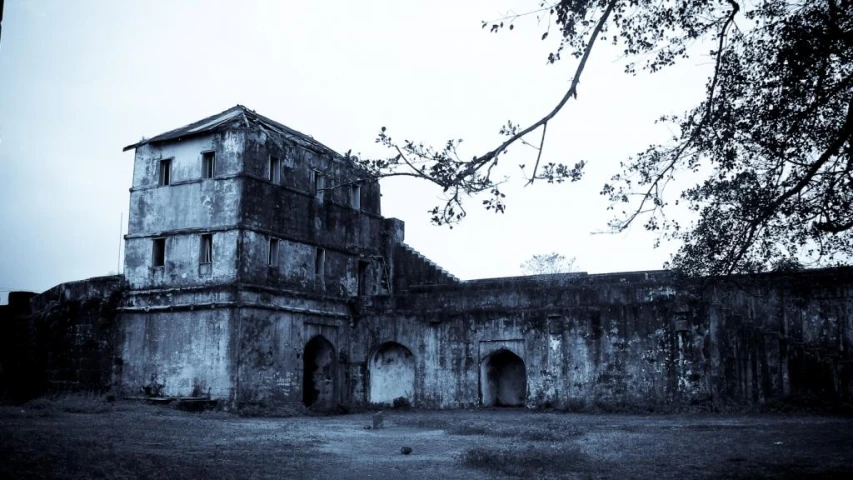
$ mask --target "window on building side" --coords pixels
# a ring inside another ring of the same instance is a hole
[[[276,184],[279,184],[281,179],[281,161],[279,157],[270,156],[268,164],[268,180]]]
[[[350,192],[350,205],[353,209],[360,210],[361,189],[359,185],[352,185]]]
[[[166,247],[166,238],[157,238],[153,239],[152,258],[152,267],[162,267],[165,265]]]
[[[316,248],[315,267],[315,277],[322,279],[324,274],[325,266],[325,250],[321,248]]]
[[[170,185],[171,181],[171,159],[167,159],[159,161],[159,186],[165,186]]]
[[[202,152],[202,178],[206,179],[213,178],[215,174],[215,152]]]
[[[213,251],[212,234],[202,234],[200,238],[200,251],[199,262],[202,264],[211,264],[213,260]]]
[[[280,241],[277,239],[269,236],[268,255],[268,265],[273,266],[278,266],[279,262],[278,258],[279,254]]]
[[[326,176],[321,172],[315,170],[313,174],[314,178],[314,192],[316,197],[320,202],[324,202],[324,194],[326,187]]]
[[[367,289],[367,275],[369,263],[365,261],[358,261],[358,268],[356,280],[357,280],[357,295],[362,296],[366,295]]]

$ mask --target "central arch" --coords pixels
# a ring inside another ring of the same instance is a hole
[[[526,380],[526,370],[523,360],[516,354],[506,349],[501,349],[487,356],[482,362],[480,367],[481,385],[481,397],[483,406],[521,406],[525,404],[527,387]]]
[[[415,361],[414,356],[408,348],[398,343],[388,342],[381,345],[370,358],[369,367],[370,380],[369,401],[373,403],[379,403],[392,404],[395,399],[402,397],[406,398],[411,405],[414,401],[415,377]]]
[[[303,354],[303,402],[305,406],[320,410],[327,410],[332,408],[336,405],[335,398],[335,383],[336,373],[335,351],[333,345],[323,337],[318,335],[313,338],[306,344]]]

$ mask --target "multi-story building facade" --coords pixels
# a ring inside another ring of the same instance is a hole
[[[262,400],[271,392],[285,401],[301,395],[305,404],[323,403],[331,405],[344,401],[337,386],[346,383],[347,374],[338,368],[341,344],[347,341],[346,329],[359,298],[388,295],[392,280],[391,248],[402,240],[402,222],[381,218],[378,183],[370,182],[358,167],[315,140],[239,105],[222,113],[126,147],[136,150],[125,258],[125,275],[129,289],[121,317],[123,362],[121,377],[123,385],[149,385],[167,395],[208,395],[247,402]],[[304,393],[299,379],[303,376],[314,379]]]

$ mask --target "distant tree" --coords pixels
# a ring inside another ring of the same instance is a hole
[[[802,264],[795,258],[780,258],[772,262],[771,267],[772,271],[781,272],[794,272],[802,270],[804,268]]]
[[[384,126],[375,140],[392,151],[390,158],[360,160],[372,177],[411,176],[441,186],[447,197],[431,213],[433,223],[455,224],[467,215],[462,203],[466,196],[482,195],[485,209],[503,213],[505,196],[498,188],[505,178],[494,172],[500,158],[513,145],[533,146],[536,158],[519,165],[526,184],[574,182],[580,179],[585,164],[540,163],[549,123],[578,92],[580,77],[598,39],[621,47],[627,73],[656,72],[698,52],[692,47],[708,40],[713,69],[707,80],[704,101],[681,115],[660,117],[659,121],[670,124],[676,132],[668,143],[652,146],[623,162],[621,168],[602,189],[616,215],[609,225],[616,233],[641,220],[645,229],[659,233],[658,240],[674,240],[682,246],[668,266],[692,275],[712,275],[767,270],[775,260],[806,255],[818,265],[849,257],[853,251],[853,3],[847,0],[542,0],[534,10],[481,24],[488,32],[511,30],[524,19],[535,17],[544,25],[543,41],[556,32],[560,41],[546,59],[551,64],[567,56],[579,61],[567,90],[551,110],[526,127],[508,121],[499,131],[507,139],[486,153],[465,157],[459,150],[462,139],[453,139],[437,149],[416,141],[392,139]],[[666,195],[666,187],[683,172],[701,173],[705,178],[674,196]],[[663,213],[681,202],[698,217],[689,224],[682,224]]]
[[[521,264],[520,267],[524,275],[536,275],[566,273],[571,273],[576,271],[576,257],[568,258],[561,254],[554,252],[547,254],[536,254]]]

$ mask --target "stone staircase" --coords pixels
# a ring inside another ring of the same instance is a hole
[[[395,250],[394,270],[395,286],[397,290],[404,290],[411,285],[439,285],[461,283],[460,279],[451,274],[407,244],[403,243],[397,243]]]

